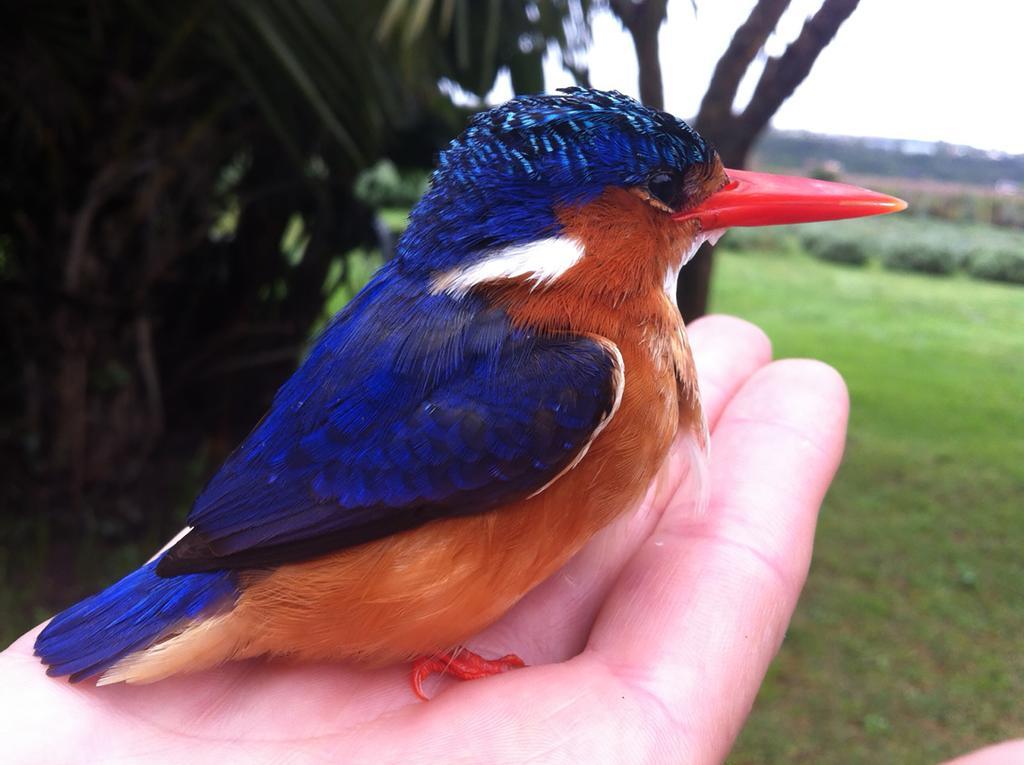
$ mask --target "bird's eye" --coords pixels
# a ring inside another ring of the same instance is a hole
[[[651,175],[647,182],[647,190],[651,196],[669,208],[675,208],[679,202],[680,182],[680,177],[677,173],[660,171]]]

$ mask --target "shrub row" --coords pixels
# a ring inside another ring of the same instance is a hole
[[[952,248],[930,243],[911,241],[886,247],[880,253],[883,265],[892,270],[917,272],[940,275],[951,274],[959,268],[963,261],[963,256]]]
[[[733,228],[728,231],[721,241],[722,247],[735,252],[767,252],[790,251],[798,247],[799,243],[795,231],[789,227],[781,226],[774,227]]]
[[[817,224],[730,230],[721,242],[725,249],[742,252],[784,253],[795,250],[802,250],[821,260],[853,266],[860,266],[877,259],[887,269],[942,275],[963,271],[976,278],[1024,285],[1024,233],[994,226],[944,222],[915,216],[909,212],[904,214],[863,220],[837,221]]]
[[[806,250],[817,258],[825,261],[856,266],[864,265],[869,260],[869,251],[862,240],[814,235],[809,235],[801,240]]]
[[[937,275],[948,275],[962,269],[975,278],[1024,285],[1024,251],[976,248],[966,252],[955,247],[926,242],[909,242],[877,246],[863,239],[827,238],[815,236],[801,242],[809,253],[821,260],[857,266],[866,264],[872,255],[877,255],[884,267],[891,270],[923,273]]]
[[[974,253],[966,265],[967,272],[975,278],[1019,284],[1024,284],[1024,252],[1007,250],[997,250],[993,251],[979,251]]]
[[[730,231],[722,241],[723,248],[736,252],[770,252],[789,251],[798,243],[806,251],[820,260],[852,266],[862,266],[873,258],[878,258],[884,267],[891,270],[945,275],[964,270],[973,278],[1019,284],[1024,284],[1024,247],[1018,250],[1004,244],[973,246],[962,241],[944,241],[939,237],[880,237],[873,235],[855,237],[845,230],[834,234],[812,228],[798,237],[786,226],[758,229],[737,229]]]

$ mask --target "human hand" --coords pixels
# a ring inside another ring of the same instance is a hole
[[[1002,742],[974,751],[950,761],[945,765],[1020,765],[1024,760],[1024,738]]]
[[[525,761],[713,763],[723,761],[745,720],[769,664],[780,645],[808,570],[817,512],[843,451],[848,404],[843,380],[830,368],[813,361],[770,362],[770,343],[754,326],[725,316],[696,321],[689,330],[712,434],[710,509],[697,515],[685,479],[685,454],[675,451],[639,510],[604,530],[558,574],[540,586],[468,647],[486,656],[515,652],[531,666],[477,682],[427,681],[430,703],[419,702],[409,689],[407,665],[367,671],[341,665],[247,661],[149,686],[92,686],[47,677],[31,650],[38,627],[0,655],[0,720],[6,760],[13,762],[164,761],[255,763],[318,760],[353,762],[516,762]]]

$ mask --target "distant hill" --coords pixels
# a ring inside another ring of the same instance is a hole
[[[781,131],[769,130],[754,149],[754,164],[766,168],[798,168],[807,170],[839,163],[842,174],[881,176],[952,182],[1010,190],[1024,188],[1024,155],[1010,155],[951,144],[893,139],[863,138],[817,134],[799,131]]]

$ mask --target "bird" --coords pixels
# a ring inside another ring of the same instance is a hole
[[[343,661],[370,667],[412,661],[411,688],[423,699],[422,681],[436,671],[473,680],[523,665],[515,654],[487,660],[462,646],[565,564],[594,534],[636,506],[677,441],[697,476],[708,459],[708,431],[684,324],[674,298],[679,271],[701,246],[732,226],[794,223],[895,212],[905,206],[900,200],[848,185],[726,169],[713,146],[684,121],[619,93],[572,86],[553,94],[521,96],[477,115],[439,156],[426,193],[412,211],[395,255],[327,325],[300,366],[276,393],[269,410],[198,494],[183,531],[147,564],[54,617],[36,638],[35,651],[50,675],[112,683],[147,683],[252,657]]]

